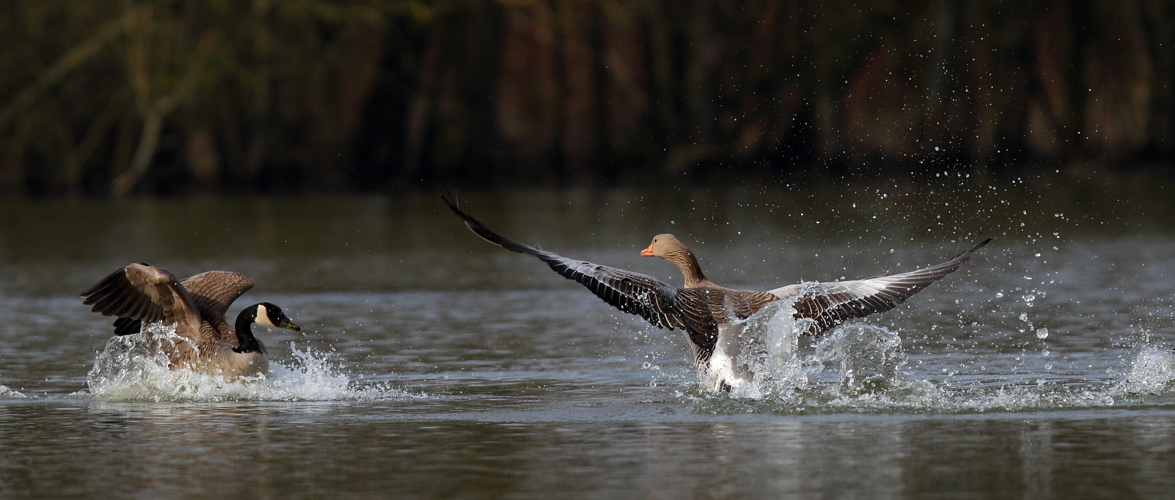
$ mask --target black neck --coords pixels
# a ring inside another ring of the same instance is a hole
[[[235,327],[238,343],[238,347],[234,348],[234,352],[242,353],[253,352],[263,352],[259,342],[251,331],[251,325],[254,321],[257,311],[257,307],[251,307],[241,311],[236,320]]]

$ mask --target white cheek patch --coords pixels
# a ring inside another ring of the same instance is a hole
[[[276,327],[269,318],[267,310],[264,305],[258,305],[257,310],[256,317],[254,321],[256,324],[267,327]]]

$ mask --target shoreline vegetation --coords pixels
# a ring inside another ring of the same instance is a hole
[[[99,196],[382,191],[450,186],[587,186],[687,182],[732,184],[747,179],[931,176],[942,170],[996,177],[1039,168],[1131,176],[1171,172],[1175,146],[1175,4],[1161,0],[1052,2],[920,1],[878,5],[844,1],[731,2],[458,0],[136,1],[17,0],[0,5],[0,194],[35,196]]]

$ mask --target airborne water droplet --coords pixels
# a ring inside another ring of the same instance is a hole
[[[1049,332],[1047,328],[1041,328],[1036,330],[1036,335],[1038,339],[1045,339],[1049,336]]]

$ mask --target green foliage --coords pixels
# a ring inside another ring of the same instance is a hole
[[[786,171],[806,165],[900,167],[955,164],[984,168],[1035,160],[1128,162],[1167,160],[1172,152],[1175,6],[1160,0],[1062,2],[922,1],[817,1],[487,0],[171,0],[137,1],[14,0],[0,5],[0,192],[115,194],[214,191],[338,190],[460,182],[557,183],[657,178],[682,172]]]

